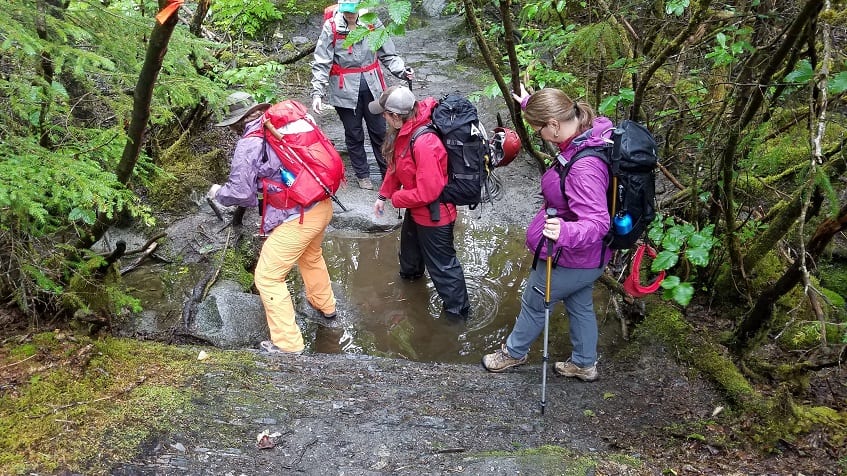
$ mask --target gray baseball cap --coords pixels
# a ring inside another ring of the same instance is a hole
[[[416,102],[415,96],[406,86],[391,86],[383,92],[378,99],[370,102],[368,106],[369,110],[372,114],[380,114],[387,111],[403,115],[407,114],[411,112]]]

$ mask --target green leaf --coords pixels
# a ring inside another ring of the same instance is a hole
[[[679,227],[673,227],[667,230],[661,243],[661,247],[666,250],[674,252],[679,252],[686,240],[686,236]]]
[[[661,284],[661,287],[664,289],[671,290],[679,285],[681,281],[679,277],[674,275],[670,275],[665,278]]]
[[[656,258],[653,261],[651,265],[651,271],[656,272],[669,269],[676,265],[678,261],[679,257],[676,251],[663,250],[658,253]]]
[[[688,8],[690,4],[689,0],[668,0],[665,4],[665,10],[668,15],[682,16],[686,8]]]
[[[348,48],[357,43],[369,37],[371,31],[365,27],[359,26],[348,34],[342,46],[345,48]],[[375,51],[380,47],[373,47],[371,43],[371,48]]]
[[[68,216],[69,221],[81,221],[88,225],[93,225],[96,219],[96,214],[91,210],[82,209],[78,207],[74,207],[70,212]]]
[[[687,306],[692,298],[694,293],[694,289],[690,283],[684,282],[672,289],[672,296],[674,301],[683,306]]]
[[[714,224],[709,225],[702,230],[694,233],[690,236],[688,240],[689,246],[694,247],[704,247],[710,249],[714,244],[713,234],[714,228]]]
[[[708,249],[702,248],[690,248],[685,251],[685,255],[688,260],[693,264],[700,267],[705,267],[709,262],[710,255]]]
[[[842,71],[829,80],[827,89],[829,93],[836,95],[840,94],[847,91],[847,71]]]
[[[402,1],[393,1],[388,3],[388,15],[392,22],[400,24],[406,24],[411,13],[411,3],[404,0]]]
[[[401,36],[405,35],[405,25],[398,23],[392,23],[385,27],[390,36]]]
[[[601,114],[606,115],[611,115],[613,114],[620,99],[618,96],[611,96],[604,99],[599,106],[598,110]]]
[[[786,81],[801,84],[805,84],[812,80],[814,73],[812,66],[808,60],[800,60],[793,71],[786,76]]]

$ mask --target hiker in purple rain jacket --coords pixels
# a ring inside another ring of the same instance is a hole
[[[551,277],[550,302],[563,301],[568,314],[570,335],[573,348],[570,358],[553,366],[556,374],[588,381],[596,380],[598,375],[596,370],[598,329],[593,302],[593,284],[602,274],[611,254],[604,250],[603,238],[609,230],[610,222],[606,193],[609,180],[608,168],[602,159],[589,155],[575,162],[564,180],[567,197],[563,196],[558,167],[556,163],[541,176],[541,190],[544,202],[527,229],[526,244],[531,253],[538,253],[538,265],[532,270],[522,296],[521,309],[511,333],[500,349],[483,357],[483,367],[492,372],[499,372],[526,362],[531,343],[542,333],[545,321],[545,296],[533,289],[546,290],[546,267],[542,265],[547,259],[546,240],[552,240],[554,263]],[[515,96],[524,110],[524,118],[542,139],[558,144],[560,151],[555,161],[563,165],[585,147],[605,144],[615,126],[606,117],[597,117],[588,104],[571,100],[565,93],[557,89],[545,88],[531,95]],[[549,206],[556,209],[556,217],[547,219],[545,211]]]
[[[260,350],[270,354],[300,354],[306,348],[301,330],[297,323],[292,298],[286,282],[287,276],[296,264],[304,283],[307,301],[328,320],[337,317],[336,302],[321,246],[326,229],[332,218],[333,210],[331,200],[327,198],[304,207],[297,206],[285,209],[276,208],[271,203],[263,203],[262,235],[266,235],[254,272],[254,282],[260,294],[269,328],[270,339],[259,342]],[[225,184],[212,184],[207,196],[225,206],[254,207],[258,205],[257,190],[263,177],[277,176],[280,172],[281,163],[273,149],[262,136],[252,135],[263,126],[263,114],[271,105],[267,103],[257,103],[249,93],[238,91],[227,97],[227,117],[214,126],[227,127],[240,136],[232,156],[230,174]],[[278,129],[284,135],[287,128],[311,127],[297,121]]]

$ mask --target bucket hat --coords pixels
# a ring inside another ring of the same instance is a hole
[[[225,103],[226,113],[226,117],[220,122],[213,125],[219,127],[232,125],[238,122],[251,113],[258,110],[264,111],[270,107],[270,103],[257,103],[250,94],[242,91],[237,91],[228,96]]]
[[[368,106],[369,110],[372,114],[380,114],[386,111],[403,115],[408,114],[414,107],[416,100],[414,95],[406,86],[392,86],[384,91],[377,100],[371,101]]]

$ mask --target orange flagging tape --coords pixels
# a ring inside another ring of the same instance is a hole
[[[167,4],[163,7],[161,11],[156,15],[156,19],[159,24],[163,24],[174,14],[178,11],[179,7],[183,5],[184,0],[168,0]]]

